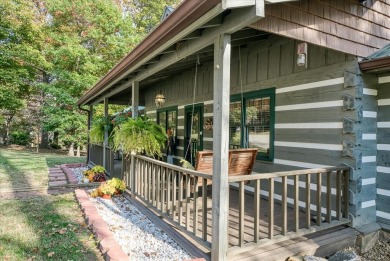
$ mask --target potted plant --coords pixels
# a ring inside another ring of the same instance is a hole
[[[105,171],[106,171],[104,167],[99,165],[95,165],[91,170],[94,174],[93,179],[94,182],[102,182],[106,181],[105,175]]]
[[[110,180],[106,182],[115,188],[115,193],[113,193],[117,195],[122,193],[124,193],[122,192],[126,189],[126,185],[124,181],[125,180],[122,180],[117,178],[113,178]]]
[[[129,119],[121,124],[120,128],[116,127],[113,132],[113,146],[115,150],[121,149],[124,153],[128,154],[133,153],[143,153],[147,155],[152,157],[157,156],[162,156],[161,150],[165,145],[167,137],[163,128],[145,116],[140,116],[134,119]]]
[[[110,117],[106,117],[102,116],[97,118],[93,121],[90,131],[90,142],[93,144],[101,145],[104,141],[104,137],[105,131],[107,131],[110,137],[110,135],[113,129],[113,125],[111,121]]]
[[[84,183],[92,182],[95,175],[95,173],[90,169],[83,171],[84,179],[83,178]]]
[[[104,183],[102,183],[98,188],[98,193],[101,193],[102,196],[101,197],[105,199],[110,199],[115,192],[115,188],[110,184],[106,182]]]

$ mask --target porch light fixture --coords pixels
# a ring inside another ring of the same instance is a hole
[[[163,106],[165,102],[165,98],[164,95],[161,94],[161,92],[156,96],[155,101],[156,107],[160,108],[161,107]]]

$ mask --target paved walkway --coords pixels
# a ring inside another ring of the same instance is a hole
[[[53,167],[55,168],[49,168],[49,180],[48,185],[49,187],[56,186],[60,186],[68,184],[68,180],[61,168],[57,167]]]

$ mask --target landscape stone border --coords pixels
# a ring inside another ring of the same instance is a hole
[[[64,172],[68,180],[69,184],[78,184],[79,181],[74,173],[71,169],[72,168],[77,168],[84,167],[87,165],[84,163],[76,163],[72,164],[64,164],[60,165],[60,169]]]
[[[131,259],[127,255],[122,249],[118,242],[115,239],[113,234],[104,220],[100,216],[96,208],[93,204],[89,199],[89,196],[85,190],[81,189],[75,189],[75,195],[77,200],[82,210],[88,226],[92,229],[93,233],[99,242],[99,249],[103,254],[106,261],[126,261]]]
[[[100,216],[96,208],[90,200],[87,192],[83,189],[75,189],[75,195],[81,209],[82,209],[87,225],[92,229],[93,233],[99,242],[99,249],[103,254],[106,261],[120,261],[131,260],[128,256],[122,249],[118,242],[115,239],[113,234],[110,230],[107,224]],[[196,259],[185,260],[188,261],[207,261],[203,258],[194,258]]]

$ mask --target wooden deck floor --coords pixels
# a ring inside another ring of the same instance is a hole
[[[239,198],[238,191],[234,189],[230,189],[229,208],[229,227],[228,231],[229,235],[229,247],[234,247],[239,245]],[[245,194],[245,205],[244,244],[254,242],[254,197],[249,194]],[[259,231],[259,239],[264,241],[268,238],[269,210],[269,201],[261,198],[260,207],[260,218],[259,222],[260,226]],[[282,211],[280,203],[274,203],[274,238],[282,234]],[[211,231],[212,217],[212,211],[211,207],[212,203],[211,194],[210,190],[208,194],[207,213],[207,241],[211,243],[212,237]],[[287,220],[288,230],[289,231],[293,232],[295,225],[294,214],[292,208],[288,208]],[[201,236],[201,228],[203,227],[202,218],[202,199],[201,196],[198,200],[199,207],[198,216],[198,226],[197,236]],[[305,219],[306,215],[304,212],[300,212],[300,228],[305,228],[306,226]],[[193,231],[193,214],[191,210],[188,227],[188,230]],[[182,225],[186,228],[186,220],[184,217]],[[315,226],[314,218],[310,225]],[[191,199],[189,204],[193,206],[193,199]],[[186,215],[185,210],[182,215]]]
[[[301,253],[310,253],[314,254],[321,245],[333,244],[332,247],[337,248],[337,236],[346,235],[349,240],[341,237],[344,243],[339,246],[349,246],[356,236],[352,230],[344,230],[343,222],[337,223],[330,226],[323,223],[323,230],[312,234],[317,229],[313,229],[311,234],[306,235],[294,233],[295,223],[293,209],[288,207],[288,237],[282,236],[282,224],[281,205],[274,202],[274,238],[280,238],[276,241],[267,239],[268,233],[269,204],[268,200],[261,199],[260,206],[260,224],[259,239],[262,240],[262,244],[253,244],[254,238],[254,201],[253,196],[249,194],[245,194],[245,213],[244,236],[244,246],[239,248],[239,213],[238,209],[239,203],[239,198],[238,191],[234,189],[230,189],[229,208],[229,251],[228,256],[230,260],[282,260],[290,255]],[[181,231],[187,230],[193,232],[193,212],[191,208],[188,219],[186,216],[186,202],[182,201],[183,214],[181,221]],[[211,191],[208,191],[207,200],[207,241],[211,243],[212,237],[212,226]],[[203,226],[202,219],[202,195],[198,199],[197,232],[196,234],[199,239],[203,236],[201,229]],[[194,245],[193,250],[199,252],[200,248],[203,252],[203,257],[209,257],[209,250],[190,237],[185,237]],[[300,211],[300,228],[306,228],[306,214]],[[146,204],[150,210],[157,210],[149,204]],[[178,225],[178,216],[176,213],[175,218],[175,224]],[[193,206],[193,199],[189,199],[188,204]],[[311,222],[311,226],[316,227],[314,218]],[[175,229],[170,228],[172,233],[178,233]],[[164,220],[162,215],[157,220]],[[157,211],[152,211],[158,216]],[[319,239],[314,240],[318,236]],[[305,244],[306,240],[309,244]],[[270,255],[275,257],[274,259]]]

